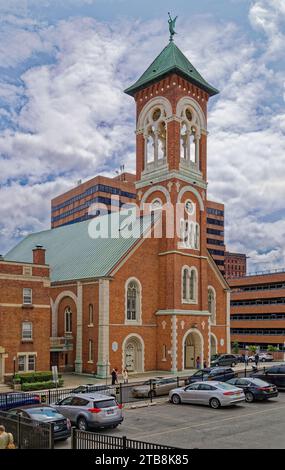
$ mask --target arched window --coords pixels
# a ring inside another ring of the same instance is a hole
[[[195,110],[188,105],[183,108],[179,117],[181,118],[180,137],[180,159],[182,163],[188,167],[194,167],[199,170],[199,151],[200,129],[200,125],[199,118]]]
[[[88,362],[93,362],[93,352],[94,354],[93,340],[89,339],[88,344]]]
[[[178,247],[191,249],[195,250],[199,250],[200,246],[200,233],[199,224],[196,222],[189,220],[185,219],[181,219],[180,222],[180,239],[181,241]]]
[[[192,268],[185,266],[182,269],[182,303],[197,303],[198,289],[198,283],[197,272],[196,268],[192,267]]]
[[[89,323],[87,324],[92,325],[93,325],[93,304],[89,304]]]
[[[211,315],[210,318],[211,325],[216,323],[216,295],[215,291],[213,287],[208,287],[208,310]]]
[[[66,307],[64,315],[65,319],[65,333],[72,333],[72,312],[70,306]]]
[[[166,112],[163,106],[164,105],[154,106],[155,107],[150,109],[145,118],[144,125],[145,149],[145,171],[150,170],[165,163],[166,163],[166,149],[167,139]]]
[[[138,322],[140,319],[140,286],[138,281],[133,279],[127,283],[126,290],[126,320],[132,322]]]

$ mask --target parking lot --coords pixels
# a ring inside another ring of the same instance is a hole
[[[100,431],[105,434],[121,436],[125,435],[130,438],[190,449],[195,448],[205,449],[222,448],[248,448],[252,449],[273,448],[285,448],[284,426],[285,418],[285,392],[280,392],[278,398],[263,402],[245,403],[229,408],[222,408],[215,410],[204,406],[190,405],[173,405],[163,401],[159,404],[142,408],[126,409],[124,413],[125,420],[117,429]],[[66,448],[71,446],[69,440],[63,443],[57,443],[55,448]]]

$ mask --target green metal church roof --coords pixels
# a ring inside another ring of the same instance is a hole
[[[139,79],[131,86],[125,90],[126,93],[133,96],[135,92],[144,87],[151,82],[157,81],[170,72],[174,71],[181,75],[188,80],[206,91],[212,96],[220,92],[204,80],[204,79],[172,40],[169,43],[156,58]]]
[[[112,269],[120,260],[135,244],[143,233],[147,232],[151,226],[151,220],[150,216],[136,219],[133,224],[132,236],[124,239],[124,233],[121,228],[124,219],[126,224],[127,212],[120,214],[120,224],[115,224],[113,227],[112,237],[104,238],[90,238],[88,229],[93,222],[95,224],[100,222],[101,227],[110,227],[111,218],[112,214],[102,216],[90,220],[32,234],[23,239],[17,246],[7,253],[4,259],[8,261],[14,261],[32,263],[32,250],[37,245],[42,245],[46,250],[46,263],[50,265],[51,269],[51,278],[52,282],[61,281],[74,280],[103,277],[108,275]]]

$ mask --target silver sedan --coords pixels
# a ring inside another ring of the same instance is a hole
[[[234,386],[227,383],[216,381],[204,381],[194,383],[185,387],[182,387],[171,390],[169,394],[169,400],[174,404],[186,403],[208,405],[213,408],[216,409],[222,406],[230,406],[245,401],[245,396],[242,390]]]

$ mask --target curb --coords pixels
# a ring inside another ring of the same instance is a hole
[[[132,409],[142,408],[154,406],[162,404],[168,403],[168,400],[162,399],[159,401],[147,402],[136,404],[132,404],[128,403],[124,404],[124,408],[129,410]]]

